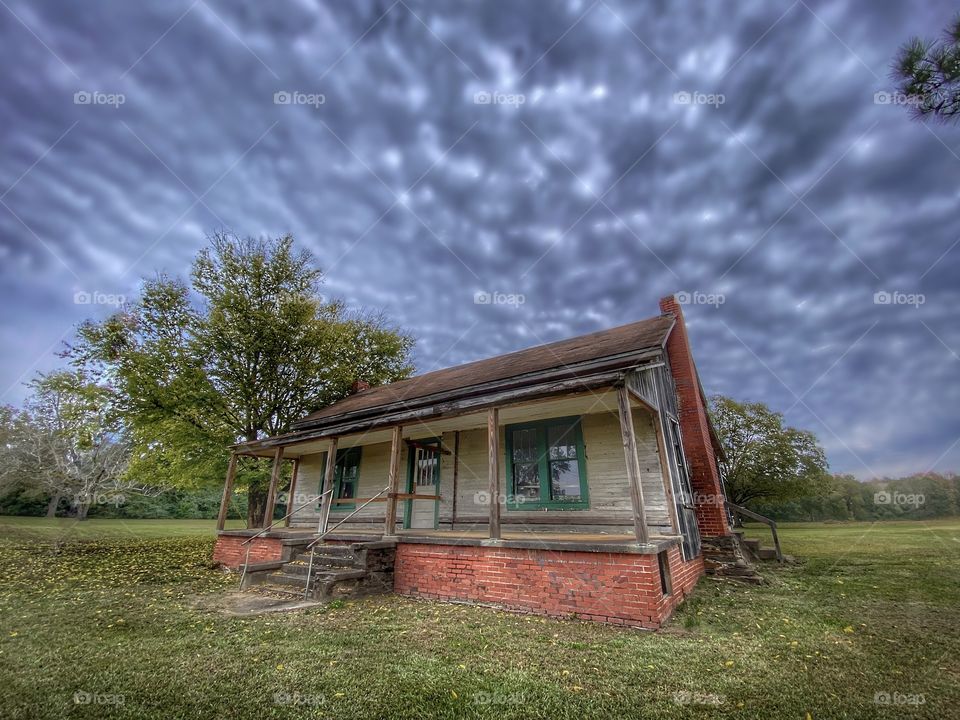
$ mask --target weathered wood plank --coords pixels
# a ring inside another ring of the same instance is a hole
[[[500,539],[500,500],[501,494],[500,471],[499,412],[498,408],[494,407],[488,410],[487,420],[488,428],[487,438],[488,450],[489,516],[489,538],[494,539]]]
[[[625,461],[632,505],[634,512],[634,524],[635,532],[638,542],[647,542],[648,538],[645,509],[643,499],[640,472],[629,391],[624,385],[617,389],[618,408]]]
[[[277,488],[281,472],[284,447],[277,448],[274,457],[270,483],[267,498],[262,527],[267,527],[272,524]]]
[[[217,526],[217,530],[224,530],[230,502],[232,496],[235,479],[237,463],[237,454],[231,453],[228,465],[221,505],[218,516]]]
[[[398,425],[393,428],[391,440],[390,461],[389,461],[387,502],[384,527],[384,535],[391,536],[396,533],[397,501],[396,495],[399,486],[400,466],[400,459],[402,448],[402,427]]]
[[[288,492],[288,501],[286,511],[285,527],[289,527],[292,518],[290,513],[297,507],[296,494],[296,489],[298,478],[300,462],[300,458],[295,458],[293,461],[292,473],[290,485]]]

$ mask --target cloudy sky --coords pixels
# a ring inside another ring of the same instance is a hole
[[[0,1],[0,288],[0,402],[19,403],[26,378],[57,363],[55,351],[81,319],[108,314],[117,295],[134,296],[140,279],[161,270],[182,275],[209,233],[222,228],[249,235],[291,234],[317,254],[329,291],[353,304],[380,308],[417,335],[416,366],[425,371],[653,316],[660,296],[680,291],[706,391],[766,402],[821,438],[834,470],[865,476],[960,468],[960,297],[957,211],[960,194],[960,127],[920,124],[888,99],[890,59],[909,35],[937,36],[957,8],[950,2],[656,2],[549,0],[462,2],[396,1],[245,3],[207,0],[143,3]]]

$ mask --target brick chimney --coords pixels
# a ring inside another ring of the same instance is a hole
[[[351,385],[349,394],[353,395],[366,390],[370,389],[371,385],[367,382],[359,379],[354,381]]]
[[[712,537],[730,535],[731,531],[724,505],[724,495],[721,483],[706,410],[681,308],[675,297],[671,295],[660,299],[659,306],[662,313],[673,315],[677,321],[667,341],[666,350],[677,391],[679,406],[679,420],[684,451],[690,471],[696,516],[702,537]]]

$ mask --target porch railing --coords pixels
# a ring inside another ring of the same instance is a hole
[[[240,546],[246,546],[245,559],[240,581],[240,588],[243,589],[245,579],[248,569],[250,553],[252,548],[252,542],[271,530],[278,524],[283,522],[297,512],[305,508],[318,502],[323,503],[324,497],[332,493],[332,489],[328,489],[317,498],[313,498],[309,501],[296,507],[279,519],[274,521],[254,535],[246,539]],[[330,503],[325,504],[326,513],[321,512],[321,524],[325,523],[325,515],[329,517],[329,507]]]
[[[389,491],[391,485],[387,485],[375,495],[371,497],[358,507],[346,516],[338,521],[336,525],[332,528],[327,529],[327,525],[329,518],[329,508],[332,503],[328,503],[326,514],[322,521],[323,525],[323,529],[319,536],[309,543],[304,550],[310,550],[310,557],[304,592],[304,599],[306,600],[309,594],[312,573],[312,569],[314,562],[316,545],[324,540],[331,533],[376,500]]]
[[[773,520],[750,510],[746,508],[727,501],[727,506],[733,514],[753,520],[766,525],[770,528],[775,548],[776,555],[779,562],[783,564],[784,560],[778,536],[776,522]]]

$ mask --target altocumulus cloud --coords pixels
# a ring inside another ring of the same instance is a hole
[[[21,380],[56,363],[53,352],[79,319],[108,313],[118,297],[135,295],[139,279],[160,270],[182,274],[209,231],[220,228],[256,235],[290,232],[315,252],[328,275],[328,291],[353,303],[380,307],[419,336],[417,362],[423,371],[654,315],[659,295],[688,292],[687,316],[707,390],[767,402],[822,437],[834,469],[867,476],[958,466],[960,330],[956,321],[958,130],[912,122],[904,108],[885,102],[890,59],[907,36],[936,34],[954,11],[950,4],[789,2],[636,4],[617,0],[529,3],[381,2],[264,4],[190,0],[173,4],[9,2],[0,10],[0,124],[0,259],[3,402],[22,398]],[[475,303],[477,292],[523,298],[523,302]]]

